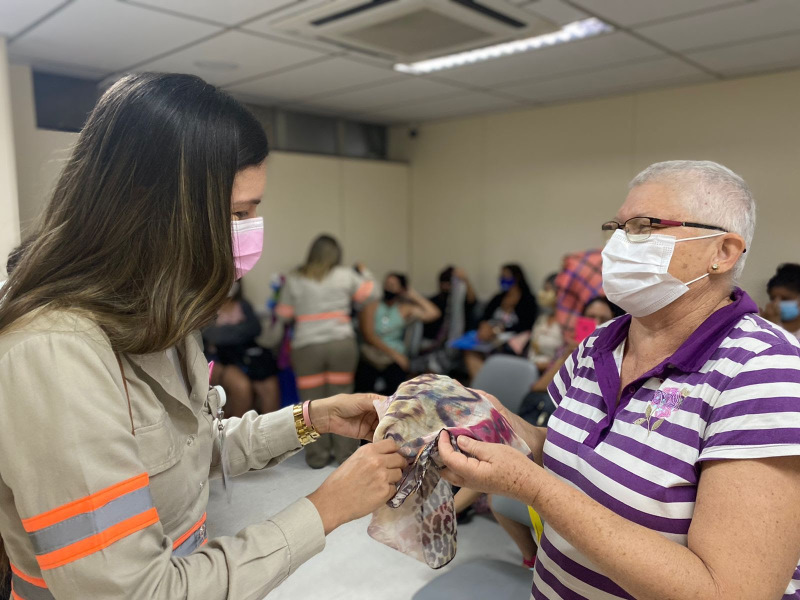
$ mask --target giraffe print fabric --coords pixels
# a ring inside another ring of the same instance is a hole
[[[374,402],[380,419],[373,441],[390,438],[395,440],[409,464],[393,498],[384,506],[373,513],[368,532],[373,539],[438,569],[449,563],[456,555],[457,533],[452,487],[438,475],[441,467],[438,449],[439,435],[448,435],[454,447],[457,436],[464,435],[486,442],[508,444],[532,458],[528,445],[514,433],[508,422],[482,394],[465,387],[448,377],[439,375],[423,375],[401,385],[393,396]]]

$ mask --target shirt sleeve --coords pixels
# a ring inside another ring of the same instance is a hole
[[[373,275],[368,269],[364,268],[361,274],[351,269],[351,297],[354,303],[361,305],[378,299],[379,295],[379,286],[376,285]]]
[[[296,310],[295,301],[293,290],[292,277],[287,277],[280,291],[278,304],[275,308],[275,315],[279,318],[285,321],[290,321],[294,319]]]
[[[749,359],[737,373],[725,385],[714,401],[701,442],[700,454],[697,460],[748,459],[800,455],[800,350],[789,343],[773,346]]]
[[[32,548],[49,593],[56,599],[192,599],[261,598],[285,579],[297,567],[324,547],[324,532],[319,514],[306,498],[266,521],[247,527],[236,536],[216,538],[188,557],[173,557],[171,541],[166,537],[150,491],[148,474],[139,456],[118,365],[106,344],[75,333],[47,333],[17,343],[0,360],[0,415],[5,429],[0,437],[0,476],[13,494],[13,508],[0,504],[0,510],[20,520],[30,542],[6,547],[11,557],[30,553]]]
[[[254,411],[249,411],[242,418],[234,417],[224,420],[225,441],[230,476],[236,476],[251,470],[258,470],[276,465],[294,454],[302,448],[298,438],[291,406],[275,412],[259,415]],[[210,476],[221,476],[220,458],[215,443]]]

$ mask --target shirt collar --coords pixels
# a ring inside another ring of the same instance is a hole
[[[667,362],[683,372],[698,372],[729,333],[732,328],[744,315],[758,312],[758,307],[745,291],[737,287],[733,291],[730,298],[732,302],[711,314],[683,343]],[[612,352],[627,337],[631,320],[631,315],[626,315],[611,323],[599,335],[594,346],[598,351]]]

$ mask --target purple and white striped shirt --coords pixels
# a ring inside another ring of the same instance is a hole
[[[747,459],[800,455],[800,345],[794,336],[758,317],[756,305],[745,292],[735,289],[732,303],[711,315],[672,356],[624,389],[617,405],[620,382],[619,367],[631,317],[621,317],[593,333],[568,360],[548,389],[558,407],[550,419],[544,451],[544,468],[628,520],[654,530],[677,543],[686,545],[695,504],[701,461],[720,459]],[[533,599],[632,599],[629,595],[545,523],[531,591]],[[800,600],[800,565],[788,586],[784,599]]]

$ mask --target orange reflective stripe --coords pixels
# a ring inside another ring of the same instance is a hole
[[[10,564],[11,571],[21,579],[29,583],[38,587],[46,588],[47,585],[44,579],[30,576],[22,572],[18,569],[12,564]]]
[[[22,520],[22,524],[26,532],[30,533],[53,525],[80,514],[90,512],[121,496],[149,485],[149,478],[146,472],[104,489],[96,493],[61,506],[52,510],[30,518]]]
[[[354,379],[354,373],[346,372],[329,372],[325,374],[326,382],[333,385],[347,385],[353,383]]]
[[[334,311],[330,312],[320,313],[314,314],[300,315],[295,318],[299,322],[309,322],[327,320],[340,319],[348,322],[350,321],[350,317],[348,313],[344,311]]]
[[[371,294],[374,288],[374,281],[364,281],[353,296],[353,300],[357,303],[364,302]]]
[[[152,508],[147,511],[119,523],[99,533],[56,551],[36,557],[41,569],[46,570],[63,566],[107,547],[119,540],[158,522],[159,518],[156,508]]]
[[[294,309],[291,305],[283,304],[278,304],[275,309],[275,314],[280,317],[290,319],[294,317]]]
[[[11,594],[11,599],[14,600],[23,600],[21,597],[16,594],[13,588],[12,587]]]
[[[317,375],[301,376],[296,378],[297,387],[301,390],[305,390],[323,386],[326,382],[325,374],[315,374]]]
[[[193,525],[190,529],[176,540],[173,544],[173,550],[180,546],[182,544],[205,523],[207,515],[204,513],[198,522]]]

